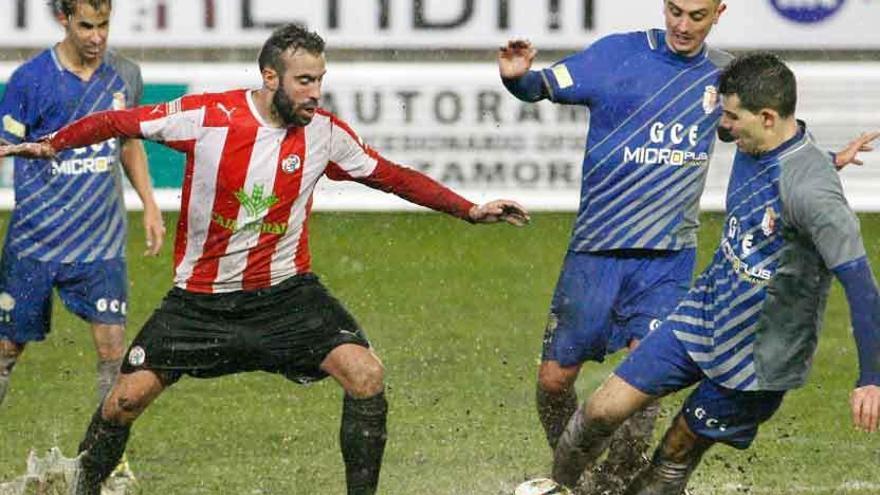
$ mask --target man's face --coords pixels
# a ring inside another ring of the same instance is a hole
[[[312,54],[304,50],[300,49],[292,53],[288,52],[281,57],[286,68],[283,75],[278,79],[278,87],[273,96],[272,104],[275,111],[287,125],[304,126],[311,122],[319,103],[323,78],[326,71],[324,56]]]
[[[96,10],[86,2],[81,1],[76,4],[75,12],[70,16],[60,20],[66,31],[66,38],[72,43],[81,59],[87,62],[93,62],[102,58],[107,47],[107,41],[109,30],[109,22],[111,11],[108,5]]]
[[[667,43],[676,53],[686,56],[692,56],[699,52],[705,39],[720,16],[726,8],[725,4],[719,0],[665,0],[665,6],[664,11]]]
[[[767,150],[765,144],[771,132],[768,116],[763,112],[754,113],[742,107],[738,95],[732,94],[730,95],[722,95],[722,105],[723,111],[720,126],[733,137],[739,150],[745,153],[755,155]]]

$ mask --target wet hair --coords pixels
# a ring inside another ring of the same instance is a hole
[[[283,75],[285,66],[281,59],[283,54],[289,51],[292,53],[299,49],[302,49],[313,55],[319,55],[324,53],[325,41],[315,32],[307,30],[303,25],[292,23],[277,28],[265,42],[258,57],[258,63],[261,71],[267,67],[274,69],[279,76]]]
[[[797,92],[795,76],[782,60],[775,55],[765,52],[758,52],[741,56],[734,59],[721,74],[719,85],[720,94],[728,96],[736,94],[740,101],[741,106],[752,113],[756,113],[762,109],[767,108],[773,109],[783,118],[794,115],[797,99]]]
[[[70,17],[75,13],[77,5],[81,3],[86,3],[97,11],[105,7],[106,7],[112,10],[112,0],[50,0],[49,5],[54,15],[62,15],[65,17]]]

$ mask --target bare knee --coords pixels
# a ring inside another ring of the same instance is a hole
[[[9,376],[24,348],[24,346],[7,340],[0,340],[0,376]]]
[[[122,359],[126,351],[124,335],[124,327],[120,325],[98,324],[93,324],[93,335],[96,352],[100,361],[117,361]]]
[[[675,419],[670,427],[667,431],[659,447],[659,453],[663,458],[675,463],[685,463],[696,456],[698,457],[715,442],[707,438],[699,436],[690,429],[683,415],[679,414]]]
[[[578,365],[567,367],[562,366],[556,361],[545,361],[541,363],[538,375],[538,384],[541,389],[548,394],[557,395],[566,393],[574,384],[579,374],[580,366]]]
[[[374,396],[379,393],[384,389],[384,367],[380,361],[376,360],[372,360],[364,363],[360,363],[358,367],[359,371],[354,373],[346,390],[348,394],[356,398],[366,398]]]

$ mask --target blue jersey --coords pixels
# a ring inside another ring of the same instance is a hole
[[[721,113],[716,83],[721,70],[731,59],[731,55],[704,47],[698,55],[687,57],[676,54],[666,44],[663,30],[605,36],[584,50],[542,71],[552,102],[584,105],[589,108],[590,118],[586,152],[583,161],[581,199],[570,248],[576,251],[596,251],[626,249],[678,250],[695,246],[699,203]]]
[[[847,204],[838,177],[828,154],[816,147],[807,133],[802,130],[796,136],[773,151],[755,156],[737,151],[728,187],[726,222],[721,241],[712,261],[664,325],[669,325],[690,356],[707,377],[727,388],[741,390],[787,390],[804,384],[816,347],[831,278],[830,270],[865,256],[857,218]]]
[[[6,253],[13,256],[67,263],[123,258],[125,243],[125,213],[122,195],[120,169],[120,142],[114,139],[87,147],[60,152],[55,160],[36,160],[16,158],[14,174],[15,206],[6,238]],[[24,64],[13,73],[0,104],[0,137],[14,143],[39,140],[71,122],[91,113],[134,106],[139,102],[142,90],[140,71],[134,63],[111,52],[106,54],[102,63],[89,80],[85,81],[62,66],[54,49],[48,49]]]

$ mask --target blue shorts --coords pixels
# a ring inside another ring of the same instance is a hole
[[[699,366],[694,362],[673,332],[672,325],[663,325],[649,334],[639,345],[617,368],[614,373],[629,384],[649,395],[662,396],[699,383],[685,401],[681,413],[685,418],[690,429],[698,435],[741,449],[747,448],[755,438],[759,425],[769,419],[781,405],[785,391],[742,391],[725,388],[706,378]]]
[[[20,343],[44,340],[50,329],[52,306],[52,288],[56,287],[60,298],[69,310],[87,322],[124,325],[127,302],[127,280],[125,260],[120,258],[84,263],[80,262],[72,263],[49,262],[25,258],[19,258],[6,252],[0,261],[0,338]]]
[[[642,250],[590,253],[568,251],[553,297],[544,340],[542,359],[558,361],[562,366],[572,366],[588,361],[602,362],[607,355],[627,346],[634,339],[642,339],[648,331],[674,309],[679,300],[685,296],[690,285],[695,263],[695,249],[687,249],[679,251],[654,251]]]

